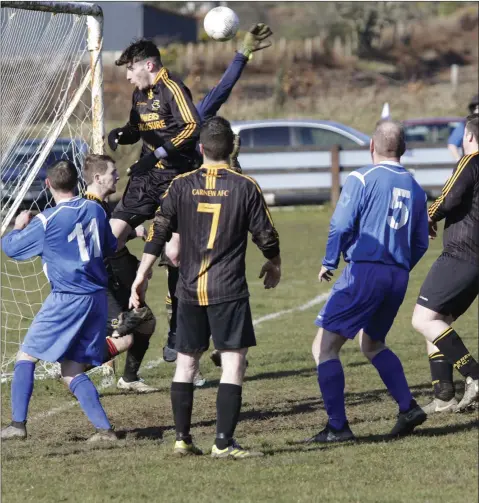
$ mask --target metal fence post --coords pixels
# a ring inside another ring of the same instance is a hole
[[[339,158],[340,146],[338,145],[334,145],[331,150],[331,204],[334,209],[339,199],[340,191],[340,162]]]

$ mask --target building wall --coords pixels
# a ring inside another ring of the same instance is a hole
[[[103,51],[121,51],[131,43],[133,39],[138,38],[143,36],[143,6],[141,2],[94,2],[102,8],[104,16],[104,32]]]
[[[180,42],[185,43],[197,41],[197,20],[193,17],[186,16],[174,13],[164,10],[160,10],[145,4],[143,21],[144,31],[144,36],[148,38],[155,39],[158,45],[166,45],[172,42]]]

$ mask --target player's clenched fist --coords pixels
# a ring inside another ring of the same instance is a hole
[[[31,211],[25,210],[24,210],[17,216],[15,221],[14,228],[16,230],[21,230],[25,228],[30,222],[33,217],[33,213]]]
[[[108,138],[108,144],[110,148],[112,151],[116,151],[117,148],[119,143],[120,143],[120,139],[123,134],[123,128],[115,128],[109,133]]]

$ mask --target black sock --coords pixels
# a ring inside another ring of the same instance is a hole
[[[135,335],[133,343],[127,352],[125,366],[123,374],[123,379],[127,382],[133,382],[138,380],[138,372],[146,352],[149,348],[150,337],[142,335]]]
[[[433,343],[453,366],[465,377],[471,377],[475,380],[479,379],[479,364],[472,356],[457,333],[450,327],[434,340]]]
[[[176,432],[176,440],[183,440],[190,444],[191,441],[190,431],[191,425],[191,419],[193,403],[193,393],[194,387],[193,383],[172,382],[171,389],[171,399]]]
[[[451,400],[455,395],[455,388],[453,380],[453,365],[448,362],[443,354],[439,351],[429,355],[429,360],[432,383],[434,390],[434,396],[439,399],[445,401]]]
[[[218,449],[224,449],[231,445],[235,429],[238,421],[242,400],[242,387],[238,385],[220,383],[218,389],[216,407],[217,405],[217,433],[215,443]]]

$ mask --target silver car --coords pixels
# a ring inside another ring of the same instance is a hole
[[[329,198],[331,186],[331,150],[334,145],[340,145],[340,183],[343,184],[348,174],[353,170],[371,164],[369,148],[370,137],[352,128],[336,122],[304,119],[292,120],[279,120],[233,121],[232,130],[241,137],[241,148],[239,160],[245,174],[252,176],[256,179],[262,188],[269,204],[299,204],[323,202]],[[418,181],[432,197],[437,195],[453,169],[454,163],[446,148],[432,148],[425,146],[412,144],[402,159],[403,164],[413,172]]]

